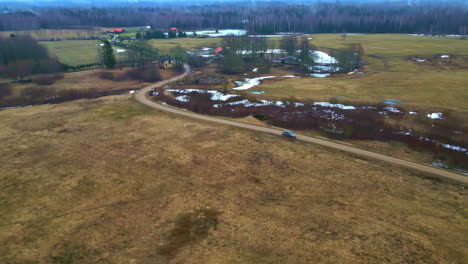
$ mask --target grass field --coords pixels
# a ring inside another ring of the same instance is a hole
[[[460,110],[467,110],[468,92],[466,85],[468,81],[468,41],[447,37],[419,37],[404,35],[349,35],[344,42],[338,34],[327,34],[323,35],[310,35],[312,43],[318,47],[325,48],[341,48],[350,43],[362,43],[366,55],[364,59],[368,64],[364,69],[366,74],[358,75],[338,75],[328,78],[310,78],[290,79],[279,82],[267,82],[260,87],[267,90],[266,96],[280,97],[295,96],[302,99],[325,100],[338,96],[351,101],[381,101],[385,99],[399,99],[403,100],[402,104],[444,107]],[[452,55],[452,59],[435,59],[433,63],[419,63],[408,60],[412,57],[430,58],[434,55]],[[384,67],[386,61],[387,67]]]
[[[45,40],[49,40],[53,38],[56,39],[70,39],[83,38],[98,37],[104,32],[108,31],[111,28],[97,27],[87,29],[65,29],[61,30],[43,29],[36,30],[18,31],[0,31],[0,37],[9,37],[12,33],[16,35],[27,35],[37,39]]]
[[[2,111],[0,117],[3,128],[0,132],[0,244],[0,263],[410,263],[462,263],[467,259],[468,203],[466,188],[447,182],[436,181],[416,172],[315,146],[296,143],[278,137],[195,121],[151,110],[140,105],[125,95]]]
[[[61,62],[69,65],[73,65],[93,63],[97,61],[98,40],[66,40],[64,41],[44,41],[40,43],[45,46],[46,46],[51,54],[58,57]],[[187,49],[191,49],[195,47],[206,46],[217,46],[221,39],[207,39],[185,38],[183,39],[175,39],[153,40],[150,41],[151,45],[159,49],[161,54],[168,54],[173,47],[180,45]],[[117,59],[124,59],[124,53],[116,53]]]
[[[174,39],[157,39],[149,40],[152,46],[159,49],[161,54],[166,54],[170,52],[170,49],[178,45],[188,50],[190,50],[194,48],[206,46],[211,47],[219,47],[221,40],[221,38],[178,38]]]
[[[74,65],[94,63],[98,60],[98,44],[101,43],[97,40],[68,40],[64,41],[45,41],[40,43],[47,47],[51,55],[57,56],[60,62],[70,65]],[[123,57],[122,53],[116,53],[116,59],[122,59]]]

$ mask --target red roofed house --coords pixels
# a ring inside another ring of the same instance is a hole
[[[178,28],[174,27],[173,27],[168,30],[172,31],[178,31]]]
[[[121,28],[116,28],[114,29],[109,31],[109,33],[121,33],[125,32],[125,29]]]
[[[214,50],[214,54],[217,55],[223,51],[223,48],[219,47]]]

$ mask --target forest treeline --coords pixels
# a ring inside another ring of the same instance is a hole
[[[200,29],[244,28],[253,34],[269,34],[279,32],[326,33],[358,32],[363,33],[413,33],[436,34],[468,34],[468,9],[452,5],[416,5],[412,6],[380,4],[361,4],[319,3],[307,5],[302,4],[280,5],[237,5],[232,3],[224,5],[220,4],[216,5],[169,7],[120,6],[97,8],[73,8],[45,7],[23,11],[19,10],[7,13],[0,14],[0,31],[13,30],[54,29],[67,29],[99,26],[104,27],[124,27],[149,25],[156,29],[165,29],[175,26],[186,31]]]

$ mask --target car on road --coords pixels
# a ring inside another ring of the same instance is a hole
[[[284,130],[286,131],[283,131],[282,136],[287,137],[293,139],[297,138],[296,137],[296,134],[292,132],[288,131]]]

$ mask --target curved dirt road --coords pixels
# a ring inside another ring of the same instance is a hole
[[[297,135],[297,140],[332,148],[370,158],[376,159],[428,173],[441,177],[446,178],[466,184],[468,184],[468,177],[437,168],[424,165],[413,162],[392,157],[361,149],[325,140],[315,138],[307,136]],[[146,97],[147,93],[152,89],[162,86],[170,82],[183,78],[189,74],[190,69],[186,66],[186,72],[183,74],[168,80],[159,82],[139,90],[135,95],[135,99],[139,102],[150,107],[164,111],[193,118],[242,128],[278,135],[282,135],[282,130],[254,125],[227,120],[217,118],[198,114],[188,111],[181,110],[165,106],[152,101]]]

